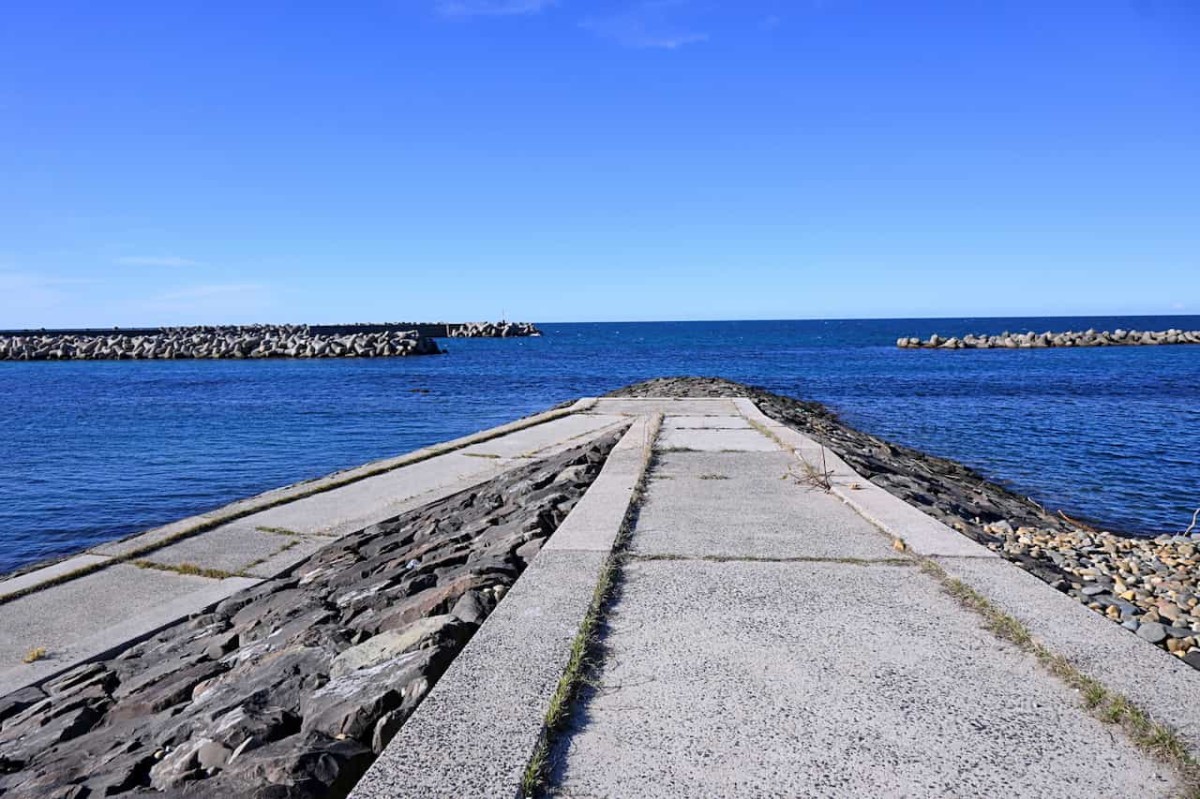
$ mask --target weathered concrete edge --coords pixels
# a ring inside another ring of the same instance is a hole
[[[103,658],[141,641],[205,608],[211,607],[242,590],[258,585],[263,580],[246,577],[229,577],[154,607],[71,645],[52,659],[42,660],[0,673],[0,696],[34,685],[40,684],[85,663]]]
[[[512,433],[576,413],[587,412],[595,403],[597,398],[581,398],[570,406],[549,411],[392,458],[376,461],[321,477],[270,490],[246,499],[238,500],[216,510],[179,520],[157,528],[100,545],[77,555],[0,581],[0,603],[90,573],[111,564],[128,561],[183,539],[264,510],[321,493]],[[121,544],[133,544],[140,541],[145,544],[118,554],[105,553],[99,550]],[[98,559],[85,563],[77,561],[72,569],[65,569],[63,565],[83,555],[93,556]]]
[[[649,421],[643,417],[633,424],[611,452],[595,482],[524,573],[351,793],[350,799],[446,796],[518,797],[522,777],[541,740],[547,709],[570,659],[571,649],[591,605],[594,593],[646,467],[643,451]],[[584,504],[587,496],[598,489],[605,502]],[[617,516],[610,506],[615,497],[622,499]]]
[[[1146,642],[1024,570],[858,475],[832,451],[825,447],[827,468],[831,469],[831,492],[888,534],[901,539],[916,554],[932,558],[950,575],[971,587],[999,609],[1023,623],[1037,639],[1092,678],[1129,698],[1157,721],[1176,730],[1195,754],[1200,756],[1200,704],[1183,700],[1200,695],[1200,672],[1161,649]],[[760,422],[800,455],[810,457],[822,447],[788,426]],[[736,401],[752,423],[767,418],[749,399]],[[924,518],[919,524],[920,535],[913,536],[907,522],[916,518],[913,514]],[[869,503],[862,500],[863,495],[873,497]]]
[[[1110,690],[1124,695],[1158,722],[1176,731],[1195,756],[1200,756],[1200,704],[1193,699],[1200,696],[1200,672],[1163,649],[1142,640],[1134,634],[1005,559],[989,560],[948,557],[933,557],[949,576],[970,586],[1001,611],[1021,622],[1038,641]]]
[[[23,593],[46,582],[79,572],[91,570],[112,560],[109,556],[85,552],[55,562],[45,567],[28,572],[20,573],[0,583],[0,599],[19,593]]]

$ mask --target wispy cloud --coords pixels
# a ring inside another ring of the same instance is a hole
[[[200,262],[184,258],[173,256],[138,256],[136,257],[123,257],[115,259],[115,263],[127,266],[142,266],[176,268],[200,266]]]
[[[704,42],[709,39],[709,34],[695,30],[672,19],[676,11],[687,5],[687,0],[645,0],[620,13],[604,17],[591,17],[584,20],[580,26],[601,37],[626,47],[639,48],[677,49],[687,45]]]
[[[512,16],[538,13],[556,4],[557,0],[437,0],[435,7],[439,14],[449,17],[500,16]]]

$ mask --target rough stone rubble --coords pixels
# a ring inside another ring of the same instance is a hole
[[[44,799],[88,799],[102,796],[323,798],[345,796],[589,486],[618,437],[614,435],[510,472],[487,484],[336,541],[282,577],[261,584],[116,655],[0,699],[0,795]]]
[[[1006,333],[991,336],[970,334],[960,337],[944,338],[936,334],[925,340],[915,337],[902,337],[897,340],[897,346],[903,349],[1003,349],[1095,347],[1116,346],[1136,346],[1200,344],[1200,331],[1186,331],[1175,329],[1155,332],[1119,329],[1111,332],[1100,332],[1090,329],[1082,332],[1072,331],[1057,333],[1046,332]]]

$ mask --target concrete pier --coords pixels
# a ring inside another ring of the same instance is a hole
[[[764,415],[750,399],[592,399],[443,445],[282,489],[106,546],[0,584],[0,695],[31,685],[122,647],[282,573],[344,537],[600,436],[621,434],[597,477],[352,791],[352,797],[640,796],[1176,796],[1194,787],[1180,759],[1200,754],[1200,673],[858,475],[828,449]],[[1173,731],[1184,754],[1165,758],[1090,709],[1067,669]],[[1024,628],[1056,667],[995,631],[977,607],[946,591],[951,580]],[[21,659],[34,646],[47,654],[31,664]]]
[[[1195,750],[1200,712],[1168,698],[1200,690],[1200,675],[974,543],[858,477],[827,451],[828,491],[806,480],[804,463],[822,463],[816,443],[764,417],[749,400],[599,400],[589,412],[663,418],[642,502],[618,568],[620,586],[601,636],[599,668],[574,704],[565,730],[551,734],[547,778],[536,794],[573,797],[960,795],[1178,795],[1180,776],[1084,708],[1079,694],[1022,650],[999,638],[921,569],[919,557],[933,555],[960,576],[979,570],[972,586],[1007,606],[1013,584],[1035,595],[1042,610],[1070,620],[1061,652],[1120,691],[1139,684],[1171,688],[1135,691],[1153,718],[1174,722]],[[623,466],[593,487],[606,501],[577,508],[532,567],[353,792],[355,798],[522,795],[522,778],[539,744],[533,726],[549,709],[574,642],[566,631],[584,625],[588,607],[582,595],[604,569],[596,554],[615,540],[622,515],[613,511],[635,501],[632,466]],[[1106,665],[1075,656],[1080,635],[1108,654]],[[549,618],[560,632],[526,647],[524,636]],[[570,528],[608,529],[586,537],[597,545],[585,552]],[[1125,662],[1137,662],[1143,673],[1121,672]],[[490,679],[479,682],[480,664],[489,665]]]

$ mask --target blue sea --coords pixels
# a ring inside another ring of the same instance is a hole
[[[545,338],[505,340],[451,340],[446,356],[376,360],[0,363],[0,572],[77,550],[269,489],[487,428],[580,396],[597,395],[649,377],[675,375],[720,376],[828,404],[852,425],[907,445],[963,462],[1046,505],[1116,530],[1141,533],[1180,532],[1200,505],[1200,346],[1000,351],[900,351],[896,337],[1080,329],[1200,329],[1200,317],[1081,318],[567,324],[544,325]]]

